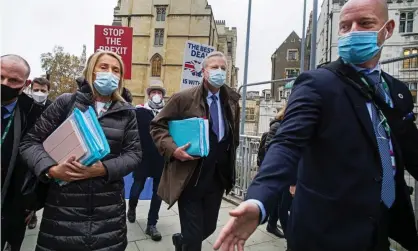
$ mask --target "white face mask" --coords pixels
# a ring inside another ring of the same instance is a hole
[[[156,104],[160,104],[162,102],[162,98],[161,95],[155,94],[152,98],[151,100]]]
[[[48,95],[47,93],[44,93],[40,91],[36,92],[33,92],[32,95],[31,95],[35,102],[40,103],[42,103],[47,99]]]

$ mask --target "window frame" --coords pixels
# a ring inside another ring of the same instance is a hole
[[[253,107],[250,107],[246,108],[246,114],[245,112],[246,120],[246,121],[250,122],[254,122],[256,120],[255,117],[256,113],[255,115],[255,108]],[[250,112],[251,111],[253,112]]]
[[[415,58],[405,59],[404,58],[402,65],[402,69],[417,69],[418,67],[418,57],[413,57]],[[412,55],[418,54],[418,47],[415,47],[411,48],[404,48],[403,51],[403,55],[404,57]]]
[[[166,20],[166,13],[167,7],[165,6],[156,6],[156,21],[161,22],[165,22]]]
[[[286,55],[287,62],[288,61],[298,61],[299,59],[299,49],[288,49]],[[290,56],[290,52],[295,52],[295,59],[290,59],[289,54]]]
[[[399,33],[413,33],[414,29],[414,21],[415,11],[413,10],[404,10],[406,11],[401,11],[399,14]],[[408,28],[410,24],[411,28],[410,31]],[[410,19],[409,16],[411,13],[412,17]],[[404,17],[401,16],[405,15],[404,16]]]
[[[164,34],[165,32],[163,28],[156,28],[154,32],[154,46],[157,47],[162,47],[164,44]]]
[[[151,59],[151,77],[161,77],[162,65],[162,58],[159,54],[155,54]]]
[[[285,68],[285,78],[294,78],[298,76],[299,74],[300,76],[300,68]],[[295,72],[295,74],[291,76],[290,75],[289,73],[288,75],[288,71],[292,71],[293,69]]]
[[[233,50],[233,46],[231,41],[227,41],[227,51],[230,55],[231,54]]]

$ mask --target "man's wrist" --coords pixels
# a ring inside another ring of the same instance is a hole
[[[266,214],[264,206],[261,202],[255,199],[248,199],[250,200],[246,200],[246,202],[252,203],[258,206],[259,212],[259,224],[262,224],[263,223],[266,216]]]

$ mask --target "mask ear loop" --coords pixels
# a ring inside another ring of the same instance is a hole
[[[382,135],[381,134],[379,128],[380,127],[382,127],[384,130],[384,126],[382,124],[384,123],[384,119],[382,119],[379,123],[376,128],[378,135],[378,137],[379,139],[388,140],[388,138]]]
[[[382,49],[382,47],[383,47],[385,43],[388,38],[388,35],[389,31],[388,33],[387,28],[386,31],[385,38],[382,44],[381,46],[380,44],[380,49]],[[385,26],[392,20],[387,20],[389,21],[385,22],[385,24],[381,27],[377,33],[379,33],[385,28],[387,27]]]

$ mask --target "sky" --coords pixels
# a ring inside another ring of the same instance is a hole
[[[113,18],[113,8],[117,5],[117,0],[73,0],[69,1],[57,0],[0,0],[0,55],[12,53],[20,55],[28,61],[32,69],[30,79],[44,74],[40,64],[40,54],[52,51],[55,45],[63,46],[65,51],[77,55],[81,55],[83,44],[87,45],[87,55],[93,54],[94,38],[94,24],[111,25]],[[273,53],[293,30],[301,36],[303,15],[303,0],[252,0],[252,7],[248,79],[248,83],[271,80],[271,62],[270,58]],[[237,60],[236,64],[239,69],[239,85],[243,83],[247,20],[248,0],[207,0],[213,9],[215,20],[226,20],[226,25],[230,27],[237,27],[238,35]],[[307,18],[312,8],[312,0],[307,0]],[[248,90],[261,90],[269,87],[269,85],[255,87],[249,87]]]

